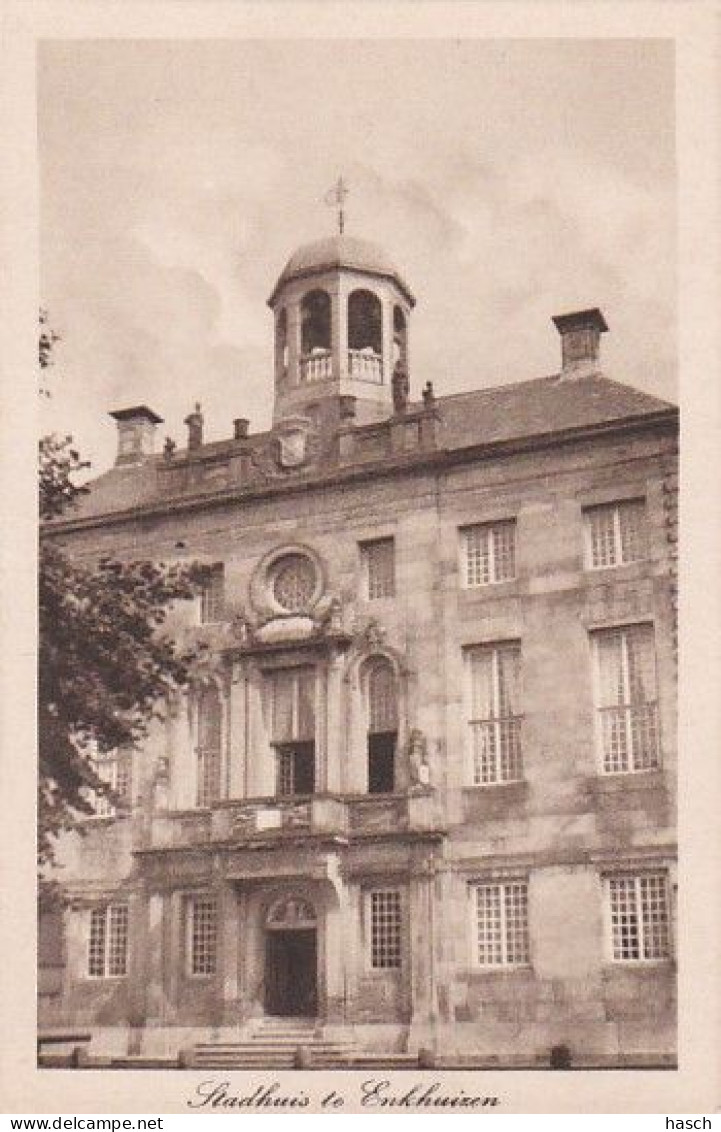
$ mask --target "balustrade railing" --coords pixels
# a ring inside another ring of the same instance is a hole
[[[253,837],[260,835],[304,830],[334,834],[344,834],[348,832],[391,833],[413,828],[429,828],[433,823],[432,797],[427,791],[413,794],[340,796],[333,794],[314,795],[306,798],[267,798],[228,800],[215,804],[210,811],[165,812],[157,815],[153,824],[152,842],[158,846],[190,846]]]
[[[348,372],[351,377],[373,383],[382,384],[383,380],[383,360],[379,355],[357,350],[348,350]]]
[[[331,378],[332,376],[332,356],[329,351],[322,353],[315,353],[301,357],[300,362],[300,369],[301,381],[305,383],[310,383]]]

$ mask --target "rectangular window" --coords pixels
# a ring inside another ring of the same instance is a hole
[[[467,587],[478,587],[515,579],[515,548],[516,526],[515,519],[498,522],[480,524],[463,528],[462,533],[464,557],[464,582]]]
[[[650,873],[607,878],[610,918],[612,954],[614,961],[624,962],[666,959],[669,955],[669,906],[666,873]]]
[[[221,798],[222,792],[223,711],[220,693],[216,687],[212,685],[202,689],[198,695],[196,704],[197,716],[197,765],[196,804],[200,807],[210,807]]]
[[[200,602],[200,620],[202,624],[216,623],[222,620],[224,615],[224,566],[216,565],[210,571],[201,591]]]
[[[592,637],[595,657],[596,677],[597,713],[603,773],[626,773],[657,767],[659,746],[657,716],[656,670],[653,627],[646,623],[593,632]]]
[[[271,705],[271,741],[276,752],[277,766],[277,793],[282,796],[298,794],[313,794],[315,787],[315,670],[309,666],[304,668],[285,669],[269,674]]]
[[[114,796],[95,794],[93,805],[96,817],[114,817],[119,811],[123,812],[130,809],[132,804],[132,751],[112,751],[105,753],[95,753],[92,757],[93,766],[98,777],[110,787]]]
[[[529,964],[528,901],[528,890],[526,881],[480,884],[473,887],[477,963],[481,966],[508,966]]]
[[[127,974],[128,926],[128,906],[124,904],[109,904],[92,908],[90,914],[88,957],[88,974],[93,977],[121,977]]]
[[[371,600],[380,598],[393,597],[395,593],[395,565],[394,540],[390,537],[360,544],[364,571],[367,598]]]
[[[584,514],[586,530],[587,564],[590,568],[597,569],[613,567],[641,560],[647,556],[646,505],[644,499],[635,499],[586,508]]]
[[[207,976],[215,974],[217,966],[217,903],[213,897],[191,897],[188,902],[188,918],[187,922],[188,944],[188,970],[191,975]]]
[[[401,967],[402,911],[401,906],[401,893],[397,890],[377,890],[370,892],[370,964],[373,969],[397,969]]]
[[[479,785],[518,780],[522,777],[521,726],[520,702],[521,692],[521,647],[519,642],[506,642],[497,644],[477,646],[465,650],[470,680],[470,716],[469,721],[473,784]]]

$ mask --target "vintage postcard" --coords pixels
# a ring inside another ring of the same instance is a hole
[[[718,698],[718,276],[718,14],[703,5],[180,4],[6,4],[8,326],[28,328],[3,379],[6,619],[3,766],[8,792],[6,885],[2,1099],[10,1112],[226,1113],[721,1112]]]

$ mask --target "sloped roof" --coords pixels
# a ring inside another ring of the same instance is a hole
[[[459,448],[537,436],[653,414],[675,408],[670,403],[595,373],[586,377],[569,378],[558,375],[442,397],[438,400],[443,422],[442,446],[449,448]]]
[[[653,416],[677,409],[672,404],[596,373],[591,376],[569,378],[557,375],[441,397],[436,401],[441,423],[437,449],[442,452],[527,439]],[[159,490],[157,469],[162,464],[163,456],[156,456],[140,464],[117,466],[92,481],[90,493],[79,499],[77,506],[62,518],[69,521],[99,516],[167,500]],[[219,459],[239,451],[239,441],[223,440],[204,445],[198,452],[201,457]],[[251,443],[262,444],[268,433],[256,433],[249,438]],[[418,454],[427,459],[428,450]],[[416,403],[408,409],[421,408]]]
[[[292,279],[327,270],[346,268],[394,279],[413,306],[416,300],[399,271],[384,249],[371,241],[345,235],[334,235],[300,246],[289,259],[279,277],[268,302],[272,305],[278,292],[286,282]]]

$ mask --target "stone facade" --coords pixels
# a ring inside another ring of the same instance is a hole
[[[283,393],[293,413],[277,412],[273,431],[127,462],[100,478],[79,510],[47,528],[79,562],[104,554],[166,561],[181,556],[222,566],[222,609],[204,624],[201,605],[174,613],[174,632],[207,642],[213,657],[204,680],[219,704],[216,779],[198,806],[201,770],[200,689],[169,707],[169,718],[132,757],[132,795],[127,812],[89,820],[84,836],[68,836],[61,847],[68,901],[61,948],[46,942],[41,984],[41,1028],[87,1027],[103,1053],[172,1056],[195,1042],[249,1038],[270,1014],[312,1014],[322,1030],[378,1054],[425,1050],[481,1064],[546,1064],[553,1046],[566,1045],[578,1064],[667,1064],[675,1057],[676,524],[677,413],[673,407],[611,381],[599,373],[597,332],[590,365],[560,375],[497,389],[394,406],[374,388],[369,411],[356,412],[365,395],[345,370],[318,382],[315,416],[303,391],[293,397],[295,345]],[[303,273],[286,270],[273,294],[274,311],[333,276],[334,303],[365,270],[369,288],[405,297],[407,288],[365,258],[362,265],[303,259]],[[128,907],[124,974],[88,974],[91,915],[114,904]],[[383,754],[371,755],[369,685],[372,664],[385,665],[394,701]],[[593,563],[592,522],[608,523],[606,552],[622,561]],[[374,591],[369,554],[384,542],[392,570]],[[291,743],[280,742],[274,696],[284,680]],[[624,503],[641,508],[642,534],[629,552]],[[384,375],[390,381],[392,308],[384,309]],[[603,662],[620,688],[612,703],[603,697]],[[313,708],[303,707],[299,672],[311,673]],[[581,329],[604,322],[598,312],[582,312],[570,322]],[[197,929],[198,899],[211,911],[212,928]],[[301,735],[297,720],[305,709],[313,718]],[[379,790],[381,764],[393,784]]]

